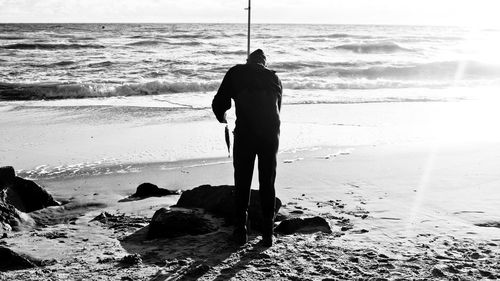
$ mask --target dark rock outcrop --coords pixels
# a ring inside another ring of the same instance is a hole
[[[202,208],[215,214],[223,217],[230,216],[234,211],[234,186],[225,185],[219,186],[203,185],[190,190],[185,190],[179,199],[176,205],[177,207],[188,208]]]
[[[218,226],[213,222],[199,213],[191,210],[184,210],[186,211],[177,210],[173,211],[162,208],[156,211],[151,220],[148,231],[147,239],[162,238],[169,238],[187,235],[199,235],[209,233],[217,230]]]
[[[24,225],[33,225],[34,223],[32,219],[28,215],[24,214],[18,210],[13,205],[9,204],[8,197],[8,193],[10,193],[10,189],[15,185],[16,180],[15,171],[13,167],[9,166],[0,167],[0,232],[4,233],[13,230],[18,230]]]
[[[5,167],[0,167],[0,192],[5,189],[12,185],[14,181],[15,177],[15,171],[13,167],[11,166],[3,166]]]
[[[142,259],[140,255],[141,254],[135,254],[127,255],[120,259],[119,263],[126,267],[135,266],[139,265],[142,263]]]
[[[0,200],[0,232],[4,233],[13,230],[19,230],[24,225],[32,225],[35,223],[27,215],[20,212],[13,206],[5,203]]]
[[[18,210],[24,212],[30,212],[42,209],[51,206],[58,206],[61,204],[52,198],[53,197],[43,188],[31,180],[28,180],[15,176],[14,168],[10,166],[0,167],[0,201],[13,206]]]
[[[123,214],[111,214],[107,212],[103,212],[90,221],[97,221],[112,229],[116,231],[128,230],[132,228],[141,228],[150,223],[149,219],[142,217],[134,217]]]
[[[19,254],[6,247],[0,246],[0,271],[4,271],[17,270],[31,268],[41,265],[40,261],[34,259],[24,255]]]
[[[159,197],[169,195],[176,195],[180,194],[180,192],[176,190],[175,191],[162,188],[150,183],[141,183],[137,188],[136,193],[131,196],[131,197],[140,198],[155,197]]]
[[[275,228],[275,232],[278,232],[286,235],[296,233],[310,233],[319,232],[332,233],[331,227],[327,221],[323,218],[315,216],[317,217],[306,218],[302,219],[303,218],[296,218],[288,219],[283,221]]]
[[[60,205],[47,191],[32,181],[23,179],[16,176],[14,168],[10,166],[3,167],[0,167],[0,231],[5,232],[13,230],[19,230],[25,227],[30,227],[34,225],[34,221],[29,215],[24,213],[39,210],[49,206],[55,206]]]
[[[186,208],[202,208],[216,215],[224,218],[226,222],[231,224],[233,222],[234,206],[234,186],[225,185],[219,186],[203,185],[190,190],[184,191],[178,201],[176,206]],[[262,216],[259,192],[258,190],[252,190],[248,215],[251,227],[257,230],[260,230],[262,225]],[[278,212],[282,205],[281,200],[276,197],[275,210],[275,214]]]
[[[12,205],[22,212],[30,212],[42,209],[51,206],[60,206],[60,203],[53,199],[53,197],[43,188],[31,180],[27,180],[19,177],[15,177],[13,184],[8,187],[6,194],[5,202]]]

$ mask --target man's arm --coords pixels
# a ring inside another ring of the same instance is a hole
[[[231,108],[231,94],[232,90],[231,81],[231,69],[226,74],[212,102],[212,109],[217,119],[221,123],[227,123],[226,116],[225,112]]]

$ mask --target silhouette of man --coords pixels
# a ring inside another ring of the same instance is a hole
[[[262,243],[267,246],[271,246],[273,242],[273,230],[275,211],[275,182],[277,161],[276,157],[279,145],[280,123],[280,114],[282,95],[282,85],[280,80],[274,72],[266,67],[266,56],[260,48],[249,55],[246,64],[239,64],[228,70],[212,102],[212,109],[218,121],[222,123],[227,123],[226,112],[231,106],[231,99],[234,100],[236,111],[236,126],[234,132],[233,158],[235,189],[235,228],[233,234],[233,238],[238,244],[242,245],[246,243],[248,239],[246,226],[250,196],[250,190],[255,160],[258,156],[259,188],[263,218]]]

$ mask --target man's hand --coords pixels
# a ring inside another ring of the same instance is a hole
[[[220,119],[220,123],[224,123],[227,124],[227,118],[226,120],[227,115],[225,112],[224,115],[223,114],[221,121]]]
[[[216,115],[217,120],[221,123],[227,124],[226,114],[225,112],[222,116],[220,115]]]

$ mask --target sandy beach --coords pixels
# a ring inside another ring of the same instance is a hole
[[[1,273],[1,280],[90,280],[254,280],[258,279],[275,280],[472,280],[500,278],[499,194],[496,190],[500,181],[497,162],[500,156],[500,144],[494,139],[479,138],[478,134],[463,141],[435,140],[343,146],[319,146],[306,150],[284,151],[279,154],[277,193],[284,205],[279,213],[291,217],[322,216],[332,227],[333,234],[318,233],[279,235],[271,249],[259,245],[260,236],[256,231],[251,234],[250,243],[240,248],[227,241],[233,228],[222,225],[218,231],[204,235],[152,240],[145,239],[145,229],[154,212],[160,208],[174,205],[179,200],[177,195],[126,202],[118,202],[134,193],[139,183],[150,182],[164,188],[188,190],[203,184],[219,185],[232,183],[232,164],[229,158],[215,158],[168,163],[145,163],[134,166],[135,171],[37,180],[57,199],[68,203],[60,207],[52,207],[36,212],[32,215],[48,225],[30,231],[9,233],[7,238],[1,239],[2,246],[51,262],[45,267]],[[103,223],[91,220],[103,212],[118,216],[116,220]],[[122,258],[139,253],[142,261],[130,264],[124,263]],[[383,106],[388,116],[393,109],[386,105],[356,105],[367,110]],[[398,104],[397,113],[418,104]],[[349,110],[349,106],[331,105],[329,109]],[[445,104],[450,111],[460,108],[462,104]]]

